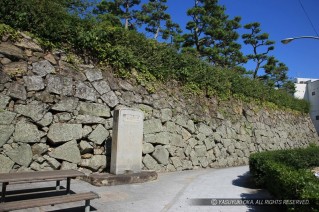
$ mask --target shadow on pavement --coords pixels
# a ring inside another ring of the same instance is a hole
[[[253,180],[249,171],[248,171],[242,175],[236,177],[238,177],[238,178],[232,181],[232,184],[236,186],[245,188],[254,189],[258,189],[258,187],[254,184]]]
[[[65,195],[67,193],[66,192],[65,188],[61,186],[60,190],[56,190],[56,187],[49,187],[35,188],[21,189],[17,190],[13,190],[7,191],[5,199],[6,203],[7,202],[22,200],[32,199],[48,197],[61,195]],[[72,194],[76,193],[71,190],[70,193]]]
[[[66,209],[53,210],[47,211],[50,212],[84,212],[85,210],[85,206],[77,206],[79,207],[66,208]],[[90,211],[97,211],[97,209],[91,206],[90,207]]]
[[[267,190],[258,188],[253,181],[252,177],[249,171],[248,171],[242,175],[236,177],[238,177],[238,178],[232,181],[232,185],[240,187],[247,188],[247,193],[243,193],[240,195],[242,199],[253,200],[259,199],[260,200],[270,199],[274,199],[271,195]],[[248,209],[248,212],[269,212],[267,211],[278,212],[285,210],[282,206],[278,205],[249,205],[251,204],[247,205]]]

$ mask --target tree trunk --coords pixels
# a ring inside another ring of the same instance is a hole
[[[257,74],[261,63],[258,59],[257,64],[255,70],[254,69],[253,79],[256,79],[257,78]]]
[[[127,17],[125,20],[125,28],[127,31],[128,27],[129,21]]]
[[[129,16],[128,18],[129,14],[129,5],[128,1],[126,1],[125,8],[126,9],[125,14],[126,15],[125,22],[125,29],[127,30],[128,29],[129,21]]]
[[[196,26],[195,25],[194,37],[196,49],[198,52],[199,53],[200,53],[200,49],[199,38],[199,34],[198,21],[198,17],[199,16],[195,15],[194,19]],[[196,0],[195,3],[195,7],[197,7],[199,2],[197,1],[199,0]]]
[[[158,26],[156,32],[154,36],[154,38],[156,41],[159,35],[160,27],[161,26]]]

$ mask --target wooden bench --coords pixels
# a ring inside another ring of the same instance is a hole
[[[30,208],[45,206],[50,205],[60,204],[74,202],[81,201],[85,200],[85,212],[89,212],[90,210],[90,200],[94,199],[99,198],[99,195],[93,192],[88,192],[84,193],[81,193],[73,194],[58,196],[49,197],[34,199],[32,199],[17,201],[10,202],[0,203],[0,212],[7,211],[23,209]]]
[[[91,192],[72,194],[70,194],[70,189],[71,179],[78,177],[82,177],[86,175],[81,172],[74,170],[57,170],[55,171],[26,172],[12,173],[4,173],[0,174],[0,183],[2,183],[2,195],[0,203],[0,211],[6,211],[22,209],[51,205],[67,203],[81,201],[85,200],[85,210],[86,212],[90,211],[90,200],[97,198],[99,198],[98,194]],[[60,191],[60,180],[67,180],[66,192],[62,195],[38,198],[33,199],[21,200],[9,202],[5,202],[6,190],[8,185],[13,184],[20,183],[32,183],[39,182],[56,181],[56,189]]]
[[[8,173],[4,173],[0,174],[0,183],[2,183],[2,196],[0,202],[4,202],[5,200],[6,193],[6,189],[9,184],[24,183],[42,182],[51,181],[56,181],[56,186],[58,191],[60,187],[60,181],[62,180],[66,180],[67,182],[66,189],[66,193],[70,193],[70,189],[71,179],[73,178],[85,176],[85,174],[81,172],[74,170],[57,170],[55,171],[50,171],[28,172]]]

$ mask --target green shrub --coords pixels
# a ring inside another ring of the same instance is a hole
[[[250,171],[256,184],[259,186],[264,187],[278,199],[287,200],[295,199],[304,200],[309,200],[309,205],[287,205],[288,210],[305,211],[318,211],[319,205],[319,180],[311,173],[310,169],[316,166],[319,166],[319,147],[312,146],[305,149],[285,150],[273,151],[251,154],[249,162]]]
[[[0,22],[10,25],[11,27],[25,31],[29,31],[43,38],[51,40],[49,41],[70,43],[73,37],[75,37],[78,28],[81,24],[81,18],[76,14],[71,12],[71,8],[75,6],[77,0],[0,0]],[[79,2],[77,6],[81,6]]]
[[[14,29],[7,25],[3,24],[0,23],[0,38],[2,38],[4,36],[8,36],[8,39],[13,40],[11,41],[15,41],[18,40],[21,36],[18,32],[18,31]]]

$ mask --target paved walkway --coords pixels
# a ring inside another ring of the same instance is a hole
[[[244,205],[238,206],[195,206],[190,204],[190,199],[197,198],[265,198],[270,197],[268,192],[251,187],[249,175],[249,170],[248,166],[219,169],[204,169],[180,172],[160,173],[157,180],[141,184],[136,184],[101,187],[96,187],[82,181],[76,180],[71,183],[71,188],[74,192],[95,191],[102,197],[96,200],[91,201],[92,211],[119,212],[143,212],[186,211],[209,211],[228,212],[232,211],[236,212],[243,211],[270,211],[263,206],[248,206]],[[44,211],[67,212],[83,210],[83,202],[37,208],[23,211]],[[54,182],[51,182],[50,186],[54,186]],[[17,187],[23,185],[13,185]],[[66,209],[72,207],[74,209]]]

